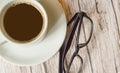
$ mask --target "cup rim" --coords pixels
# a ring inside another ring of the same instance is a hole
[[[4,35],[5,40],[10,42],[14,44],[24,45],[29,44],[31,44],[39,40],[39,41],[43,40],[43,39],[45,36],[47,31],[48,23],[48,17],[46,11],[42,5],[42,4],[38,2],[35,0],[17,0],[10,2],[5,5],[2,10],[0,16],[1,16],[0,21],[1,19],[0,26],[0,32],[1,30],[3,37]],[[3,19],[4,21],[4,16],[8,8],[9,9],[12,5],[16,4],[15,5],[23,4],[21,3],[25,3],[31,5],[37,9],[41,14],[43,19],[43,24],[42,29],[39,34],[29,41],[22,42],[18,42],[18,41],[10,37],[5,30],[3,24],[4,26]]]

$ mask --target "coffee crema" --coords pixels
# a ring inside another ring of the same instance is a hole
[[[14,6],[11,6],[6,12],[4,16],[3,25],[4,23],[4,28],[6,32],[8,35],[9,36],[13,39],[17,41],[22,42],[30,41],[34,39],[39,35],[42,30],[43,26],[43,17],[41,13],[33,6],[29,4],[23,3],[19,4],[18,4]]]

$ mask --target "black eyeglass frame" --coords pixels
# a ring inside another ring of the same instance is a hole
[[[80,73],[82,69],[83,63],[83,59],[82,58],[78,53],[80,49],[81,48],[85,47],[90,41],[93,33],[93,22],[91,18],[87,16],[88,15],[84,12],[77,12],[68,23],[67,26],[67,27],[71,26],[69,25],[72,24],[72,27],[70,33],[66,39],[66,41],[63,45],[60,50],[60,56],[59,60],[60,58],[59,63],[59,73],[64,73],[62,72],[67,73],[69,73],[70,68],[74,59],[76,58],[74,57],[78,57],[80,60],[82,65],[80,67],[78,73]],[[90,35],[87,41],[86,42],[86,43],[79,44],[79,39],[81,27],[83,20],[84,17],[88,19],[91,23],[91,28]],[[75,34],[75,32],[77,28],[78,27],[77,35],[76,39],[75,50],[73,54],[70,59],[70,61],[66,69],[68,70],[65,70],[64,63],[65,58],[68,51],[71,45],[73,38]]]

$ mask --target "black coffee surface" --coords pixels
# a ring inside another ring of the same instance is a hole
[[[12,38],[18,41],[29,41],[33,39],[41,32],[43,24],[43,19],[41,14],[36,8],[31,5],[23,3],[24,4],[19,4],[15,6],[11,6],[6,12],[4,18],[4,27],[8,35]]]

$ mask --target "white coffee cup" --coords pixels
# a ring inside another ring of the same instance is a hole
[[[4,39],[4,40],[16,45],[30,45],[36,43],[38,41],[42,41],[45,37],[47,31],[48,23],[48,19],[47,14],[44,8],[40,3],[35,0],[12,0],[8,2],[6,2],[6,6],[5,4],[0,13],[0,33],[2,34],[0,34]],[[19,42],[9,36],[5,30],[3,25],[4,25],[3,21],[5,13],[9,7],[10,8],[13,4],[14,5],[22,4],[23,3],[30,4],[31,5],[37,9],[41,14],[43,18],[43,26],[41,32],[34,40],[26,42]]]

